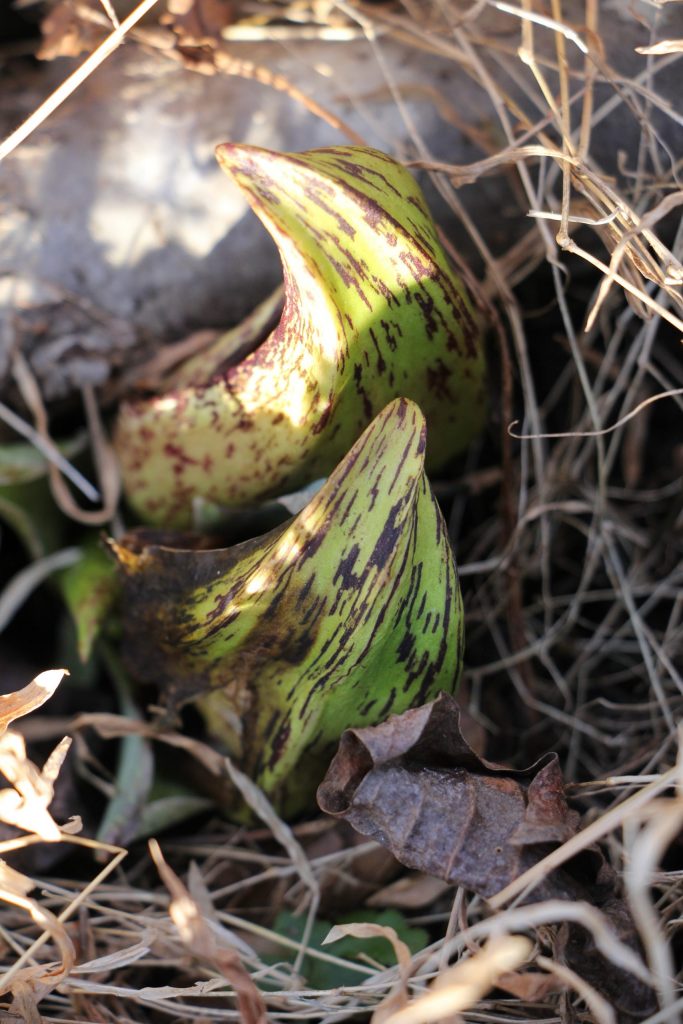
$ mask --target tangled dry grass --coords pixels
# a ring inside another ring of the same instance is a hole
[[[659,33],[666,4],[648,4],[653,38],[637,75],[627,75],[609,55],[613,20],[637,16],[602,0],[586,0],[569,14],[565,0],[447,4],[409,0],[394,6],[315,0],[311,3],[244,6],[231,37],[367,39],[412,140],[411,165],[426,170],[481,259],[480,275],[462,268],[491,331],[495,403],[489,436],[471,452],[463,478],[435,484],[448,507],[467,609],[468,667],[464,689],[472,716],[489,735],[489,754],[521,766],[549,747],[559,750],[573,805],[583,813],[583,831],[489,902],[413,877],[390,887],[388,861],[374,844],[356,841],[336,824],[318,819],[289,829],[251,789],[245,795],[265,824],[256,830],[211,821],[199,835],[168,838],[158,847],[132,846],[129,853],[64,834],[93,858],[78,860],[79,880],[42,875],[28,882],[4,868],[0,932],[6,971],[0,982],[12,1014],[34,1021],[270,1020],[274,1021],[371,1019],[401,1024],[447,1020],[508,1023],[619,1020],[614,1008],[560,957],[562,924],[571,918],[583,924],[606,959],[652,985],[658,1001],[646,1024],[683,1020],[679,970],[683,816],[681,622],[682,368],[681,155],[664,142],[681,132],[682,111],[659,93],[660,75],[681,62],[682,41]],[[402,906],[434,936],[431,945],[412,955],[393,935],[397,967],[342,959],[315,947],[306,958],[355,972],[356,983],[328,990],[309,987],[302,969],[305,944],[272,931],[272,907],[280,902],[312,924],[320,908],[361,906],[367,898],[376,906]],[[449,61],[488,95],[491,124],[483,131],[435,93],[451,131],[468,131],[483,156],[465,167],[434,160],[407,108],[382,49],[393,38]],[[552,866],[601,841],[622,884],[643,948],[637,957],[589,905],[528,901],[534,886]],[[470,217],[464,191],[493,174],[515,212],[516,241],[495,250]],[[92,730],[152,742],[141,723],[91,714],[69,724],[34,715],[26,734],[74,734],[85,766]],[[626,111],[641,132],[634,165],[601,166],[593,157],[594,141],[616,110]],[[217,777],[228,770],[213,750],[171,733],[160,742],[178,747]],[[312,100],[280,79],[270,83],[312,106]],[[30,837],[2,846],[4,857],[35,841]],[[242,71],[212,54],[219,71]],[[451,233],[443,239],[458,260]]]

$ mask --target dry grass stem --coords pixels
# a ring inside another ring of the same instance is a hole
[[[0,163],[20,145],[64,103],[111,54],[121,43],[129,32],[156,4],[158,0],[142,0],[123,22],[117,25],[108,37],[83,63],[78,69],[74,72],[7,138],[0,145]]]

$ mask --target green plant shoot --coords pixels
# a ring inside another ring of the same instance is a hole
[[[392,158],[373,149],[341,146],[288,155],[245,145],[227,144],[217,147],[218,161],[241,189],[278,246],[283,266],[285,295],[282,317],[270,336],[245,357],[207,359],[204,381],[176,387],[164,394],[126,402],[120,411],[115,437],[128,502],[147,523],[181,526],[192,524],[192,500],[197,495],[217,504],[234,505],[293,490],[330,472],[369,423],[393,398],[404,396],[420,404],[429,426],[428,467],[437,468],[462,449],[482,426],[486,412],[485,366],[480,330],[464,287],[447,262],[422,194],[411,173]]]
[[[124,651],[128,664],[140,679],[162,684],[166,703],[172,711],[187,701],[195,701],[211,733],[224,742],[239,765],[257,782],[285,816],[308,808],[343,729],[377,722],[455,688],[461,668],[463,644],[462,605],[454,561],[442,517],[425,475],[426,421],[416,404],[401,398],[392,402],[376,417],[303,511],[283,527],[233,548],[214,550],[174,549],[149,530],[134,531],[112,546],[123,576]]]

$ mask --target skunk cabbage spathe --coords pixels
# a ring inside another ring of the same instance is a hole
[[[124,650],[129,667],[139,678],[159,684],[171,710],[189,701],[196,702],[210,732],[225,743],[238,764],[260,785],[283,814],[292,815],[312,806],[314,793],[344,728],[373,724],[455,687],[461,670],[463,642],[462,606],[455,566],[444,523],[424,472],[425,421],[416,404],[399,398],[378,415],[301,513],[282,527],[235,547],[219,550],[179,550],[154,541],[149,530],[134,531],[112,546],[123,577]]]
[[[230,366],[207,359],[205,381],[175,388],[168,393],[123,403],[114,436],[128,501],[145,522],[186,527],[191,523],[193,497],[233,506],[292,490],[331,471],[372,419],[396,396],[417,401],[429,425],[428,467],[435,468],[460,451],[482,426],[486,411],[484,359],[480,331],[465,289],[446,259],[422,193],[409,171],[387,155],[369,148],[340,146],[297,154],[272,152],[248,145],[227,144],[217,147],[218,162],[240,187],[279,248],[283,266],[285,297],[281,319],[273,332],[254,351]]]

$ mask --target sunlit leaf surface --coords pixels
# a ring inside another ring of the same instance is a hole
[[[223,550],[176,550],[146,531],[133,532],[113,546],[124,578],[124,640],[126,660],[139,678],[162,685],[169,707],[196,700],[208,726],[285,814],[295,813],[308,806],[340,734],[348,726],[373,723],[456,686],[461,666],[463,640],[461,600],[454,563],[442,518],[424,473],[425,421],[416,404],[402,399],[392,402],[373,422],[306,507],[285,526],[245,544]]]
[[[409,397],[420,405],[429,426],[428,466],[437,466],[462,449],[481,427],[486,413],[484,363],[480,331],[464,288],[447,262],[419,187],[408,171],[382,152],[356,147],[336,147],[299,154],[282,154],[244,145],[226,144],[218,148],[219,163],[240,187],[277,244],[283,263],[285,298],[282,316],[274,331],[250,354],[214,363],[207,357],[204,382],[197,386],[195,358],[189,384],[164,394],[123,404],[114,436],[129,502],[147,523],[190,525],[193,499],[199,496],[220,504],[238,504],[294,489],[329,472],[373,418],[395,397]]]

